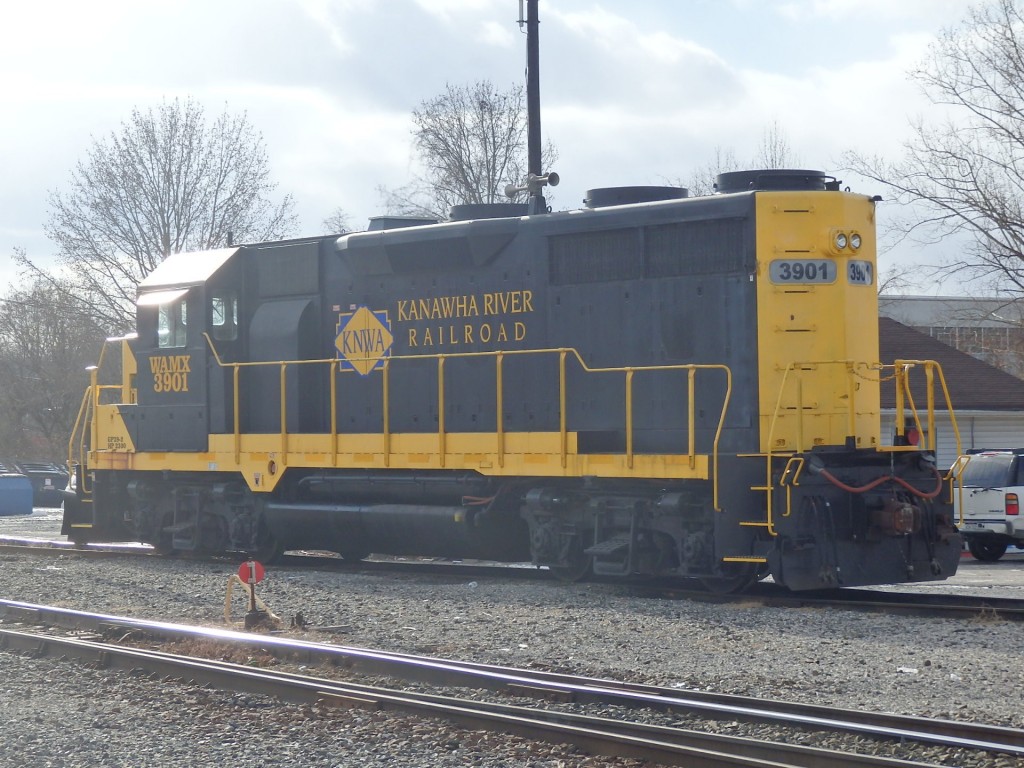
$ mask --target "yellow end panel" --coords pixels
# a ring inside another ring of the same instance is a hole
[[[96,454],[111,453],[134,453],[135,449],[130,433],[121,415],[119,405],[97,405],[94,420],[94,430],[92,446],[92,453]]]
[[[756,206],[759,391],[761,450],[767,452],[807,450],[817,445],[844,445],[851,436],[860,448],[879,447],[878,314],[874,202],[861,194],[819,192],[758,192]],[[858,237],[859,248],[852,247]]]

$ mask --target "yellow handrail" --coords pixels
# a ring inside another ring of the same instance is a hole
[[[905,433],[905,415],[908,404],[915,425],[919,433],[928,435],[928,450],[935,452],[936,446],[934,376],[937,372],[955,436],[958,456],[962,453],[960,436],[947,385],[940,364],[930,360],[897,360],[890,366],[843,360],[831,361],[795,362],[789,363],[783,373],[774,410],[772,414],[765,443],[767,512],[765,524],[770,535],[775,536],[773,498],[773,459],[804,451],[803,406],[802,378],[798,375],[796,381],[796,445],[792,451],[775,453],[774,448],[774,431],[780,418],[785,390],[790,373],[826,365],[845,365],[847,372],[848,384],[847,422],[851,436],[856,433],[855,377],[859,376],[857,367],[878,371],[879,381],[883,371],[892,369],[895,386],[896,435],[901,438]],[[923,366],[925,373],[927,419],[927,430],[922,429],[921,420],[910,389],[909,372],[916,366]],[[897,452],[918,450],[917,446],[877,446],[879,452]],[[953,475],[952,467],[943,479],[948,481]],[[790,515],[787,492],[787,508],[783,516]]]
[[[957,459],[951,466],[947,474],[943,479],[946,481],[954,479],[956,484],[951,483],[949,503],[954,503],[953,495],[954,489],[958,496],[959,504],[956,505],[958,509],[958,516],[957,525],[962,527],[964,520],[963,487],[962,474],[971,460],[971,455],[958,455]]]
[[[92,401],[92,391],[90,385],[84,392],[68,442],[68,456],[67,463],[69,474],[74,474],[76,465],[84,465],[85,459],[85,448],[84,439],[87,426],[84,422],[88,420]],[[79,450],[76,459],[75,450],[76,435],[77,434],[81,431]]]
[[[726,385],[712,447],[712,475],[714,508],[720,512],[718,497],[718,451],[732,390],[732,370],[724,364],[673,364],[626,367],[589,367],[575,348],[553,348],[549,349],[509,350],[392,356],[380,360],[373,358],[348,358],[348,363],[379,362],[382,370],[382,429],[385,466],[390,466],[391,442],[390,407],[390,369],[394,362],[412,360],[436,360],[438,367],[438,439],[443,467],[447,445],[445,416],[445,387],[444,366],[448,359],[494,357],[497,377],[495,394],[497,449],[499,465],[504,466],[505,448],[503,371],[505,358],[512,355],[558,355],[559,417],[559,447],[562,466],[566,468],[569,454],[567,411],[568,390],[567,379],[567,359],[571,355],[585,373],[622,373],[626,376],[625,420],[627,464],[632,468],[634,455],[633,394],[633,380],[636,373],[675,370],[688,372],[688,432],[687,455],[691,469],[696,466],[696,372],[700,370],[719,370],[726,376]],[[325,365],[332,373],[331,396],[331,439],[336,461],[338,447],[336,378],[333,374],[339,362],[337,358],[284,361],[262,361],[224,362],[209,336],[204,334],[218,367],[232,369],[233,415],[236,462],[239,456],[241,436],[238,409],[240,398],[239,371],[243,368],[280,365],[282,449],[287,446],[287,411],[285,403],[286,370],[288,366]]]
[[[926,381],[926,393],[928,449],[934,451],[936,447],[934,387],[934,374],[938,373],[939,380],[955,437],[958,456],[962,454],[962,447],[960,435],[947,384],[941,366],[934,360],[896,360],[894,364],[896,383],[896,435],[902,438],[905,434],[905,419],[904,396],[909,404],[916,429],[922,434],[922,424],[910,390],[909,372],[916,366],[924,366]],[[907,448],[893,447],[888,450],[915,450],[912,446]]]

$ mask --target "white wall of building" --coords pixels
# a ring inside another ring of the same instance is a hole
[[[993,448],[1024,448],[1024,412],[1010,411],[955,411],[956,424],[959,431],[961,450]],[[949,467],[957,457],[956,435],[948,411],[937,411],[935,415],[936,421],[936,436],[937,462],[940,467]],[[884,445],[891,445],[895,430],[895,415],[893,411],[882,411],[882,440]],[[927,416],[922,412],[920,416],[924,425]]]

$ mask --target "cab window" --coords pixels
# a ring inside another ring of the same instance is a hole
[[[176,348],[186,346],[187,338],[187,306],[186,301],[183,297],[175,301],[159,305],[157,330],[158,334],[158,348]]]
[[[236,339],[238,334],[238,307],[237,294],[233,291],[218,291],[211,296],[210,304],[211,330],[213,339],[227,341]]]

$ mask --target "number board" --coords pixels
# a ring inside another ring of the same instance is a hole
[[[848,263],[847,272],[849,284],[864,285],[873,285],[874,266],[870,261],[852,260]]]
[[[785,259],[772,261],[769,266],[769,278],[772,283],[784,284],[805,283],[826,284],[835,283],[837,276],[837,268],[835,262],[829,259]]]

